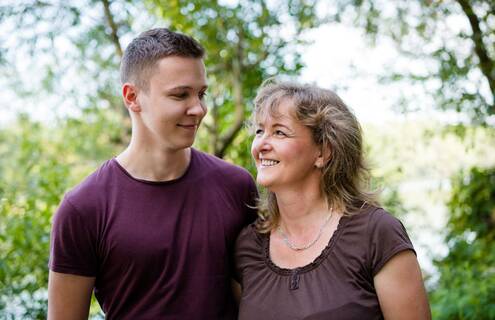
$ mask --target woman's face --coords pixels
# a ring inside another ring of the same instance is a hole
[[[256,133],[252,145],[251,152],[256,164],[257,172],[257,182],[273,192],[282,188],[299,188],[303,189],[310,183],[318,183],[322,173],[316,166],[323,162],[320,147],[315,144],[310,129],[302,124],[294,117],[294,107],[291,99],[283,99],[277,109],[277,114],[272,114],[268,112],[257,120],[256,127]]]

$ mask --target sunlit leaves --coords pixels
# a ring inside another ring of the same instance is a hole
[[[0,187],[0,306],[2,317],[16,319],[46,319],[46,292],[48,271],[49,237],[52,217],[64,193],[97,167],[100,163],[114,155],[122,147],[117,137],[121,136],[120,118],[108,110],[102,109],[86,110],[84,120],[72,119],[65,119],[51,126],[34,122],[23,116],[10,126],[0,130],[0,173],[2,180]]]
[[[495,267],[495,168],[484,169],[474,168],[469,172],[456,177],[453,186],[451,199],[449,203],[450,216],[447,233],[449,252],[445,258],[435,261],[440,273],[440,278],[436,287],[431,294],[434,319],[446,320],[455,319],[495,319],[495,313]]]

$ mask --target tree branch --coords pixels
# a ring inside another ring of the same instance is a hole
[[[104,9],[105,16],[107,23],[110,28],[110,39],[114,46],[117,54],[121,59],[123,56],[123,52],[122,48],[118,34],[118,28],[114,20],[114,18],[110,10],[110,0],[102,0],[102,2]],[[120,106],[115,106],[120,109],[125,119],[128,117],[128,113],[126,109],[122,103]],[[130,126],[127,131],[131,132]]]
[[[123,52],[118,35],[118,29],[113,17],[113,16],[110,10],[110,4],[109,0],[102,0],[105,16],[107,23],[111,30],[110,37],[115,47],[116,51],[120,58],[122,58],[123,54]]]
[[[214,129],[213,126],[203,121],[202,124],[203,128],[204,126],[205,128],[208,132],[209,134],[213,134],[214,133]]]
[[[235,111],[234,120],[228,131],[224,135],[220,137],[218,145],[215,151],[215,155],[221,158],[224,156],[227,149],[231,144],[235,137],[242,127],[244,120],[244,112],[245,110],[243,100],[242,73],[243,67],[242,63],[243,59],[242,36],[242,32],[239,32],[239,38],[237,46],[237,55],[234,57],[232,69],[233,79],[233,94]]]
[[[217,115],[216,109],[217,111],[217,106],[214,100],[213,100],[211,109],[211,112],[208,113],[211,115],[213,123],[210,124],[203,120],[202,124],[201,125],[205,127],[209,134],[214,135],[216,134],[217,130],[217,125],[216,121]]]
[[[478,17],[475,13],[471,5],[468,0],[457,0],[468,19],[472,29],[472,33],[471,38],[474,43],[475,47],[475,51],[480,61],[479,64],[481,70],[483,74],[487,79],[490,87],[493,99],[492,104],[490,107],[490,113],[495,113],[495,68],[494,61],[489,58],[488,52],[485,45],[483,41],[483,33],[480,27],[480,22]]]

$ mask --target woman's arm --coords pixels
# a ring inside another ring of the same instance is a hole
[[[392,257],[374,277],[374,284],[382,311],[385,319],[390,320],[431,320],[431,314],[421,273],[416,257],[412,251],[406,250]]]

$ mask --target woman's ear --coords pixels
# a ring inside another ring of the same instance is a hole
[[[135,112],[139,112],[141,111],[141,107],[138,100],[138,90],[135,85],[134,85],[130,83],[125,83],[122,87],[122,94],[124,102],[126,106],[130,111]]]
[[[315,162],[315,167],[321,170],[330,159],[331,153],[330,148],[328,145],[324,145],[320,147],[320,152]]]

